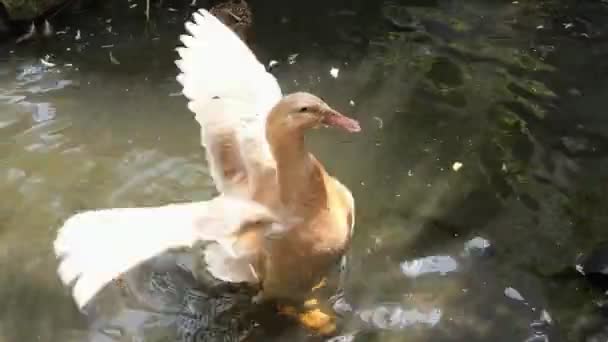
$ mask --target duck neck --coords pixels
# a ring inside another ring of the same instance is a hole
[[[268,139],[272,152],[277,164],[277,175],[281,201],[284,207],[288,209],[300,210],[304,208],[311,208],[314,204],[319,202],[324,193],[323,178],[318,164],[315,159],[308,151],[306,147],[304,134],[303,130],[276,130],[268,135]]]

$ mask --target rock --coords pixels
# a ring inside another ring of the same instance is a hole
[[[49,10],[65,2],[67,0],[0,0],[0,4],[3,6],[10,21],[16,21],[31,20],[40,16]]]
[[[601,243],[590,251],[582,260],[578,268],[580,271],[591,284],[605,291],[608,291],[608,243]]]

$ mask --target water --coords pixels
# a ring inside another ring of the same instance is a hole
[[[608,8],[602,2],[412,1],[325,1],[252,3],[256,14],[254,48],[263,62],[280,61],[275,73],[284,91],[306,90],[319,94],[337,108],[361,120],[364,132],[353,137],[333,131],[314,132],[310,140],[311,150],[352,190],[357,202],[357,224],[345,294],[335,306],[344,314],[336,341],[600,341],[608,332],[602,308],[606,296],[575,271],[579,258],[607,239],[608,123],[605,113]],[[196,124],[179,94],[173,49],[192,8],[186,2],[169,2],[153,8],[150,26],[144,23],[142,2],[110,3],[63,19],[54,38],[21,46],[5,45],[0,51],[0,239],[0,341],[115,341],[318,340],[269,312],[248,312],[245,298],[233,293],[213,295],[198,290],[187,274],[174,266],[180,255],[172,255],[146,266],[128,278],[127,287],[117,285],[108,290],[88,319],[78,312],[57,279],[51,243],[60,224],[77,210],[105,207],[159,205],[170,202],[210,198],[214,192],[203,158]],[[330,74],[331,68],[340,69],[336,79]]]

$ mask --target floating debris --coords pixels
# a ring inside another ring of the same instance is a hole
[[[354,332],[352,333],[346,334],[333,337],[327,340],[327,342],[351,342],[355,340],[356,334],[358,332]]]
[[[337,312],[341,314],[343,314],[351,312],[354,310],[352,306],[342,297],[339,297],[334,303],[332,307]]]
[[[350,100],[349,103],[351,106],[355,106],[355,102],[352,100]]]
[[[540,320],[547,323],[547,324],[551,325],[553,321],[552,318],[548,312],[544,309],[541,312]]]
[[[274,60],[270,60],[267,67],[269,71],[273,69],[278,66],[279,66],[280,63],[278,61]]]
[[[514,300],[521,301],[525,301],[524,297],[515,289],[511,287],[507,287],[506,289],[505,287],[504,294],[505,296]]]
[[[462,168],[463,164],[463,163],[457,161],[452,164],[452,169],[457,172]]]
[[[392,330],[399,330],[418,324],[424,324],[432,326],[436,325],[441,319],[442,313],[440,309],[431,309],[428,313],[422,312],[416,309],[403,309],[400,305],[392,304],[386,304],[376,308],[359,311],[359,317],[365,322],[376,328]]]
[[[492,246],[489,240],[483,238],[478,236],[464,243],[464,256],[482,256],[487,255],[490,251]]]
[[[288,62],[291,66],[292,65],[296,63],[296,58],[300,55],[297,53],[295,53],[288,56]]]
[[[40,61],[45,67],[49,67],[49,68],[57,66],[56,65],[56,64],[49,61],[50,57],[49,55],[46,55],[44,58],[40,59]]]
[[[335,78],[338,78],[339,72],[340,70],[338,68],[332,67],[330,70],[330,75]]]
[[[443,276],[458,269],[458,263],[452,256],[428,256],[410,261],[405,261],[400,265],[402,271],[407,277],[414,278],[418,277],[418,276],[430,273],[438,273]]]
[[[119,65],[120,63],[113,55],[112,51],[109,51],[109,56],[111,63],[115,65]]]
[[[378,128],[381,129],[383,128],[383,120],[380,118],[376,116],[374,116],[373,119],[375,119],[378,123]]]

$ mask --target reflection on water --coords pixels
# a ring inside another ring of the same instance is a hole
[[[498,341],[600,340],[608,335],[604,294],[575,269],[581,257],[596,249],[608,237],[606,213],[608,122],[603,112],[608,83],[601,76],[606,70],[606,4],[594,2],[550,2],[470,1],[465,4],[449,1],[273,2],[272,7],[256,7],[254,48],[264,63],[278,61],[273,70],[285,91],[309,90],[361,120],[365,133],[349,137],[333,131],[318,132],[310,140],[310,146],[331,172],[348,184],[357,199],[358,219],[345,291],[331,300],[341,316],[339,334],[332,341],[418,340],[423,341]],[[0,189],[4,197],[0,205],[0,268],[3,272],[0,290],[0,341],[186,341],[315,339],[274,314],[248,304],[248,295],[232,288],[214,292],[193,282],[182,256],[169,254],[140,267],[121,284],[111,284],[85,316],[77,312],[66,290],[59,285],[50,244],[60,223],[78,210],[105,207],[152,205],[209,198],[214,192],[200,149],[198,128],[178,91],[173,48],[192,7],[168,3],[154,9],[151,24],[145,26],[140,7],[118,3],[68,18],[53,40],[0,49]],[[311,26],[311,16],[320,21]]]

